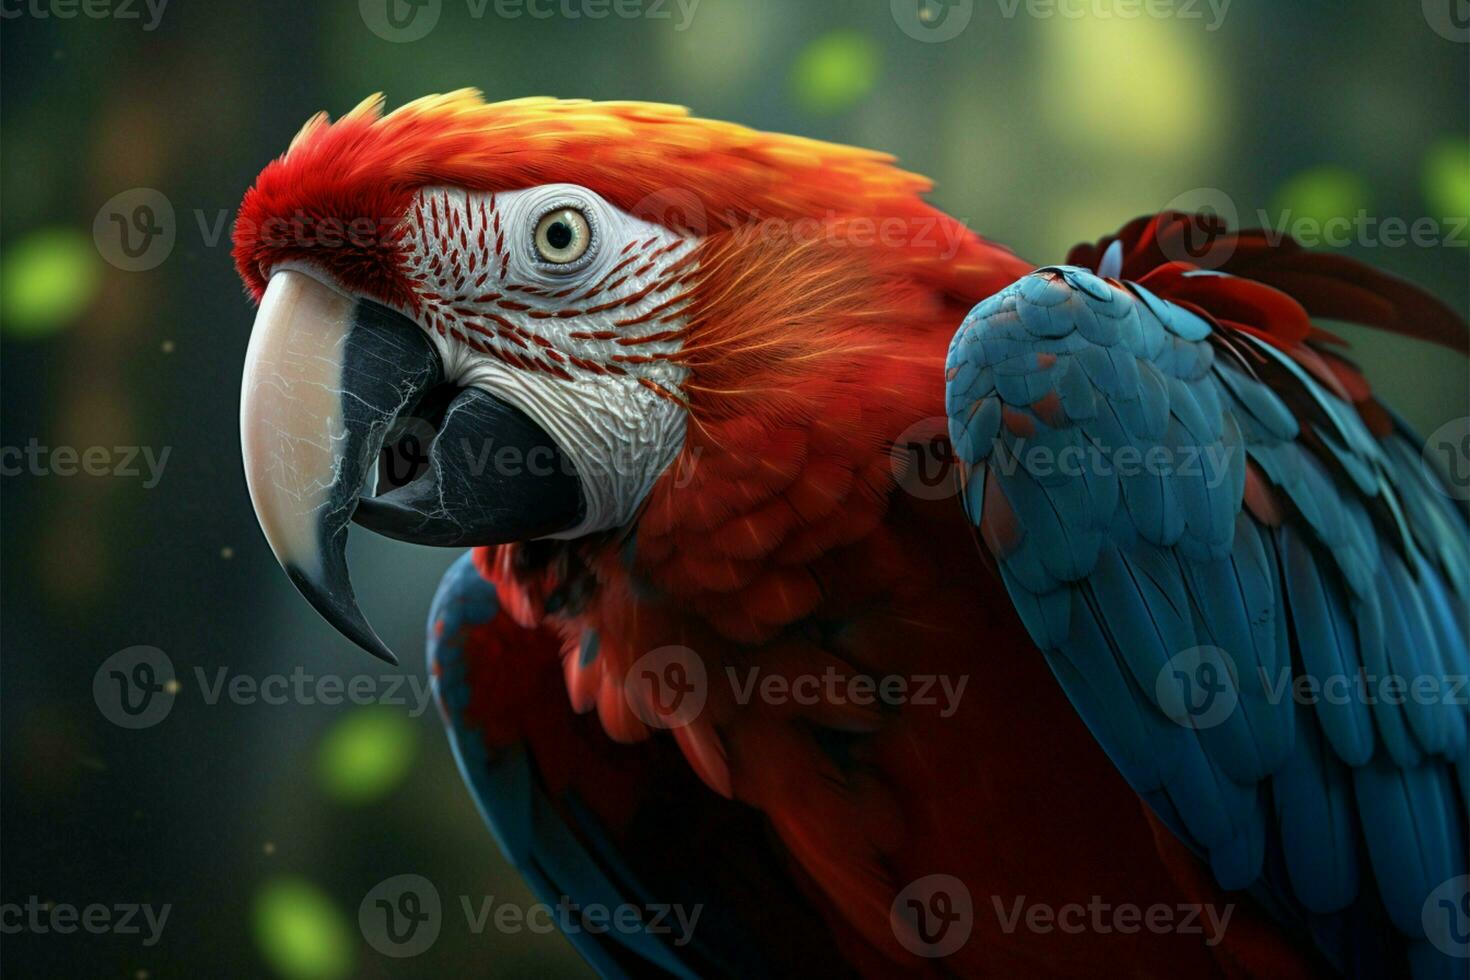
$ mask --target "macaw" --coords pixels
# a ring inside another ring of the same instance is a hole
[[[578,950],[604,976],[1450,976],[1463,969],[1467,794],[1466,625],[1470,586],[1466,517],[1407,425],[1376,399],[1341,341],[1311,318],[1350,320],[1466,351],[1465,323],[1448,306],[1399,280],[1261,231],[1230,231],[1209,215],[1158,213],[1038,268],[923,201],[930,184],[880,153],[695,118],[676,106],[531,98],[489,105],[467,89],[384,111],[377,95],[334,122],[316,115],[247,190],[234,228],[234,259],[258,310],[243,371],[241,442],[249,492],[267,541],[297,589],[347,638],[393,661],[354,599],[344,551],[352,523],[407,542],[469,549],[445,576],[428,617],[428,664],[455,758],[500,847],[546,902],[636,910],[620,929],[568,928]],[[388,473],[407,421],[433,430],[410,472]],[[1358,682],[1393,675],[1435,697],[1377,697]],[[669,929],[668,908],[698,912],[693,929]],[[951,475],[936,488],[914,473],[938,461]]]

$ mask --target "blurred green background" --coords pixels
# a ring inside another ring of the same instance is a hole
[[[252,314],[228,257],[228,219],[255,174],[318,108],[339,114],[378,89],[395,105],[428,92],[477,85],[490,100],[537,94],[681,102],[703,115],[888,150],[937,181],[936,203],[1038,263],[1190,194],[1224,195],[1245,223],[1307,227],[1336,216],[1355,219],[1346,251],[1418,282],[1466,310],[1470,195],[1470,44],[1432,4],[1257,0],[1178,3],[1175,16],[1122,18],[1109,2],[1066,5],[952,0],[948,18],[970,17],[951,40],[914,0],[817,3],[740,0],[625,4],[539,0],[540,17],[513,3],[428,0],[437,22],[415,41],[384,29],[386,0],[228,4],[171,0],[157,20],[140,1],[101,19],[47,0],[5,0],[0,28],[0,358],[2,446],[144,447],[170,452],[161,481],[115,476],[5,475],[3,485],[3,775],[0,902],[171,904],[161,942],[146,948],[137,935],[5,935],[6,975],[133,977],[259,976],[288,978],[586,975],[562,937],[468,929],[458,899],[531,900],[484,830],[454,767],[435,712],[408,705],[209,704],[196,675],[369,675],[384,673],[322,623],[286,584],[254,523],[241,476],[236,421],[240,367]],[[353,569],[365,610],[419,681],[422,622],[439,573],[454,556],[364,536],[354,543]],[[1467,413],[1467,362],[1441,350],[1346,329],[1379,390],[1425,431]],[[366,944],[357,924],[358,903],[378,881],[405,872],[429,877],[446,903],[445,925],[434,947],[413,959],[387,959]],[[140,731],[113,726],[93,702],[93,674],[110,654],[141,643],[166,651],[180,679],[168,717]],[[103,205],[140,187],[159,191],[173,212],[174,247],[147,271],[121,269]],[[1388,223],[1424,220],[1430,240],[1396,245]]]

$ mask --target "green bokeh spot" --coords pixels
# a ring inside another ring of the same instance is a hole
[[[1425,159],[1423,167],[1423,185],[1431,216],[1440,219],[1463,222],[1470,218],[1470,139],[1447,138],[1432,146]],[[1462,224],[1459,231],[1460,237],[1470,236]]]
[[[10,248],[0,260],[0,325],[7,336],[22,338],[43,337],[59,331],[83,311],[93,300],[100,280],[100,258],[86,235],[74,229],[57,227],[31,232]]]
[[[345,803],[361,804],[377,800],[396,788],[408,771],[416,754],[417,734],[410,719],[397,709],[384,706],[375,706],[356,710],[346,715],[329,730],[321,743],[318,760],[318,770],[323,790],[331,797]]]
[[[290,980],[336,980],[350,976],[353,966],[354,941],[346,917],[321,890],[306,880],[294,877],[281,877],[266,882],[256,894],[253,911],[255,940],[263,957],[279,975]]]
[[[878,47],[872,39],[857,31],[837,31],[826,34],[807,45],[799,54],[791,70],[790,83],[793,98],[807,110],[818,113],[836,113],[857,104],[874,89],[881,71],[881,60]]]
[[[1281,220],[1314,222],[1318,227],[1334,218],[1352,218],[1369,207],[1369,194],[1366,182],[1358,175],[1341,167],[1323,166],[1298,173],[1277,191],[1274,212]]]

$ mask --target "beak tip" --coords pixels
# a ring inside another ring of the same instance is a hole
[[[368,648],[368,652],[390,666],[399,667],[399,661],[396,656],[392,651],[380,642],[378,649],[374,649]]]
[[[396,667],[401,663],[389,647],[377,636],[375,632],[370,632],[369,636],[365,639],[353,637],[354,641],[363,649],[374,657],[391,666]]]
[[[341,589],[335,589],[318,581],[295,564],[286,564],[285,570],[293,585],[328,622],[344,636],[376,658],[392,666],[399,666],[399,660],[367,621],[353,596],[349,585]]]

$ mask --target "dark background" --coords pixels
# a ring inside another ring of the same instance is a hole
[[[378,89],[395,105],[428,92],[478,85],[490,100],[537,94],[679,102],[704,115],[886,149],[937,181],[937,203],[1037,262],[1179,199],[1229,199],[1247,225],[1362,215],[1346,251],[1420,282],[1463,311],[1467,307],[1470,45],[1448,24],[1456,3],[1233,0],[1220,21],[1204,2],[1180,0],[1174,18],[1045,17],[1052,6],[977,0],[964,33],[940,44],[910,38],[885,0],[847,3],[699,1],[689,20],[671,0],[653,17],[568,18],[559,0],[545,19],[443,0],[439,23],[421,40],[391,43],[368,28],[376,1],[230,3],[170,0],[154,30],[140,1],[137,19],[57,16],[46,0],[4,0],[0,32],[0,333],[4,375],[0,446],[168,448],[162,479],[23,472],[3,477],[3,676],[0,901],[172,905],[160,943],[144,948],[139,935],[0,935],[6,976],[334,978],[587,973],[562,937],[468,930],[457,897],[529,902],[462,789],[433,708],[415,718],[409,704],[208,703],[196,676],[291,674],[380,677],[384,670],[327,628],[287,585],[254,523],[241,474],[237,430],[238,379],[252,314],[229,260],[227,220],[255,174],[318,108],[339,115]],[[421,626],[439,574],[454,556],[361,535],[352,562],[363,605],[410,675],[423,680]],[[1347,330],[1377,387],[1426,432],[1467,412],[1467,362],[1444,351]],[[404,872],[430,878],[447,904],[440,940],[416,959],[387,959],[368,946],[357,926],[357,905],[378,881]],[[179,680],[167,718],[139,731],[113,725],[93,697],[93,675],[111,654],[139,644],[165,651]],[[159,191],[173,210],[174,243],[147,272],[120,269],[105,207],[113,197],[134,207],[141,187]],[[1431,243],[1387,242],[1383,222],[1431,219]]]

